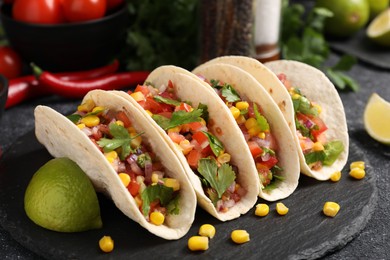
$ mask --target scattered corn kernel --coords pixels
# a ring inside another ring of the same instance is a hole
[[[162,213],[158,211],[155,211],[150,214],[150,219],[151,223],[158,226],[163,224],[165,220],[165,216]]]
[[[288,213],[289,209],[289,208],[285,206],[282,202],[280,202],[276,204],[276,210],[279,215],[286,215]]]
[[[88,112],[92,110],[95,106],[95,104],[93,100],[91,99],[86,100],[83,104],[82,104],[78,106],[77,110],[81,112]]]
[[[236,120],[240,115],[240,110],[237,108],[233,106],[231,107],[230,108],[231,113]]]
[[[228,153],[224,153],[222,154],[217,157],[217,161],[222,164],[225,163],[230,162],[231,159],[231,155]]]
[[[313,148],[312,146],[313,151],[317,152],[319,151],[323,151],[324,149],[324,147],[322,143],[320,142],[316,142],[313,144]]]
[[[365,169],[365,165],[364,161],[355,161],[350,164],[350,169],[357,168],[363,169],[363,170]]]
[[[349,175],[354,178],[359,180],[364,178],[365,176],[365,170],[360,168],[354,168],[350,170]]]
[[[245,123],[245,127],[248,129],[252,129],[250,128],[257,126],[257,120],[254,118],[251,118],[247,119]]]
[[[143,93],[138,91],[136,92],[130,94],[130,95],[134,100],[138,102],[141,101],[146,100],[146,99]]]
[[[86,127],[86,125],[82,123],[81,124],[77,124],[77,126],[80,130]]]
[[[215,236],[216,230],[214,226],[210,224],[204,224],[200,227],[199,231],[199,235],[202,236],[204,236],[209,238],[211,239]]]
[[[180,184],[178,180],[173,178],[165,178],[164,181],[164,186],[173,188],[174,191],[176,191],[180,190]]]
[[[326,202],[323,207],[323,213],[327,216],[331,217],[335,217],[336,216],[340,209],[340,207],[338,203],[334,202]]]
[[[118,155],[116,151],[110,151],[112,152],[108,152],[104,154],[107,160],[111,163],[113,163],[116,158],[118,158]]]
[[[192,251],[204,251],[208,249],[209,247],[209,240],[207,237],[201,236],[193,236],[189,238],[188,243],[188,248]]]
[[[244,110],[248,108],[249,107],[249,103],[245,101],[240,101],[236,103],[236,107],[240,110]]]
[[[119,177],[126,188],[129,184],[131,179],[129,174],[125,173],[119,173],[119,175],[118,173]]]
[[[259,203],[261,204],[256,205],[255,215],[258,216],[263,217],[268,215],[269,211],[269,207],[268,205],[264,203]]]
[[[330,180],[334,182],[338,182],[341,178],[341,171],[337,171],[335,172],[330,176]]]
[[[99,246],[102,251],[106,253],[113,251],[114,247],[114,243],[113,239],[109,236],[103,236],[99,241]]]
[[[238,244],[242,244],[247,242],[250,241],[250,237],[248,232],[245,230],[233,230],[231,234],[231,238],[233,241],[234,242]]]
[[[97,126],[100,122],[100,120],[98,116],[94,115],[90,115],[85,117],[84,117],[80,120],[81,122],[82,123],[89,127]]]

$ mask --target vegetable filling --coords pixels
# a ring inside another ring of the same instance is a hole
[[[167,134],[186,158],[189,165],[196,174],[200,178],[204,192],[210,199],[219,212],[226,212],[237,203],[246,192],[236,181],[238,170],[236,166],[230,164],[231,155],[226,152],[222,143],[208,128],[209,119],[208,114],[208,106],[199,103],[198,107],[193,107],[190,102],[180,101],[175,92],[173,84],[170,80],[167,85],[163,85],[158,89],[149,84],[142,85],[138,85],[134,92],[128,92],[151,116],[155,121]],[[222,128],[215,131],[222,131]]]
[[[79,105],[76,112],[68,116],[71,121],[76,124],[81,131],[87,135],[90,139],[102,153],[117,173],[123,184],[135,200],[140,210],[148,221],[155,225],[159,225],[163,224],[167,215],[179,213],[178,203],[180,188],[180,184],[177,179],[166,176],[163,166],[156,155],[151,149],[142,139],[142,133],[137,133],[125,112],[110,110],[100,106],[96,106],[92,100],[86,100],[84,104]]]

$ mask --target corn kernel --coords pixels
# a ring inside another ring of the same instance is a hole
[[[298,99],[302,96],[300,95],[296,93],[295,92],[292,96],[292,99]]]
[[[188,248],[192,251],[204,251],[208,249],[209,247],[209,240],[207,237],[201,236],[193,236],[189,238],[188,243]]]
[[[112,151],[104,154],[107,160],[111,163],[113,163],[116,158],[118,158],[118,155],[116,151]]]
[[[105,109],[105,108],[101,106],[97,106],[93,108],[92,111],[94,113],[98,112],[97,115],[100,115]]]
[[[350,170],[349,175],[354,178],[359,180],[364,178],[365,176],[365,170],[360,168],[354,168]]]
[[[82,123],[89,127],[97,126],[100,122],[100,120],[98,116],[94,115],[90,115],[85,117],[84,117],[80,120],[81,122]]]
[[[231,238],[233,241],[234,242],[238,244],[242,244],[247,242],[250,241],[250,237],[248,232],[245,230],[233,230],[231,234]]]
[[[254,118],[251,118],[247,119],[245,123],[245,127],[248,129],[250,129],[258,125],[257,122],[258,121]]]
[[[327,216],[331,217],[335,217],[336,216],[340,209],[340,205],[335,202],[326,202],[323,207],[323,213]]]
[[[184,155],[187,155],[192,149],[193,151],[193,145],[189,143],[191,142],[188,140],[182,140],[184,141],[180,141],[179,145]]]
[[[244,115],[240,115],[236,120],[237,124],[243,124],[247,121],[246,120]]]
[[[350,164],[350,169],[357,168],[363,169],[363,170],[365,169],[365,165],[364,161],[355,161]]]
[[[200,121],[201,125],[206,126],[207,123],[202,117]]]
[[[151,179],[152,183],[158,183],[159,179],[159,178],[158,174],[154,173],[152,173]]]
[[[127,128],[128,133],[131,134],[137,134],[137,132],[135,128],[131,126]]]
[[[211,239],[215,236],[216,230],[214,226],[210,224],[204,224],[200,227],[199,231],[199,235],[202,236],[204,236],[209,238]]]
[[[178,180],[173,178],[165,178],[164,181],[164,186],[168,187],[173,188],[174,191],[176,191],[180,190],[180,184]]]
[[[269,211],[269,207],[268,205],[264,203],[259,203],[261,204],[256,205],[255,215],[258,216],[263,217],[268,215]]]
[[[341,171],[337,171],[335,172],[330,176],[330,180],[334,182],[338,182],[341,178]]]
[[[81,124],[77,124],[77,126],[80,130],[86,127],[86,125],[82,123]]]
[[[319,151],[323,151],[324,149],[324,147],[322,143],[320,142],[316,142],[313,144],[313,148],[312,146],[313,151],[317,152]]]
[[[119,120],[118,119],[115,123],[115,124],[120,126],[124,126],[124,125],[123,121]]]
[[[252,136],[254,136],[258,135],[261,131],[260,127],[257,125],[253,127],[248,129],[248,133]]]
[[[162,213],[158,211],[155,211],[150,214],[150,219],[151,223],[158,226],[163,224],[164,223],[165,217]]]
[[[276,204],[276,210],[279,215],[286,215],[288,213],[289,209],[290,208],[286,207],[283,203],[280,202]]]
[[[132,148],[136,148],[140,146],[142,142],[142,137],[141,135],[137,136],[139,134],[135,133],[130,133],[130,137],[132,138],[130,142],[130,144]]]
[[[114,243],[113,239],[109,236],[103,236],[99,241],[99,246],[102,251],[106,253],[113,251],[114,247]]]
[[[150,116],[153,116],[153,113],[151,111],[147,110],[144,111]]]
[[[240,110],[237,108],[233,106],[231,107],[230,108],[231,113],[236,120],[240,115]]]
[[[258,135],[259,138],[264,139],[265,139],[266,135],[265,132],[260,132]]]
[[[119,177],[126,188],[129,184],[131,179],[129,174],[125,173],[119,173],[119,175],[118,173]]]
[[[181,127],[179,126],[178,126],[168,129],[168,133],[179,133],[181,129]]]
[[[136,203],[138,207],[141,207],[142,205],[142,200],[140,196],[140,194],[139,194],[135,197],[134,198]]]
[[[77,110],[81,112],[88,112],[92,110],[95,106],[95,104],[93,100],[91,99],[86,100],[83,104],[82,104],[78,106]]]
[[[217,157],[217,161],[221,164],[230,162],[231,158],[231,155],[228,153],[223,153]]]
[[[143,93],[138,91],[138,92],[131,93],[130,95],[136,102],[137,100],[137,102],[146,100],[146,99]]]
[[[322,108],[319,104],[315,103],[312,102],[312,106],[317,109],[319,115],[322,111]]]
[[[244,110],[248,108],[249,107],[249,103],[245,101],[240,101],[236,103],[236,107],[240,110]]]

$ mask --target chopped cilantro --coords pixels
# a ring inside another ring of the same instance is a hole
[[[176,100],[171,99],[162,97],[158,95],[157,95],[153,97],[157,102],[166,104],[176,106],[180,106],[181,102]]]
[[[173,188],[164,186],[165,185],[152,185],[148,186],[143,190],[141,194],[142,204],[142,211],[145,216],[149,215],[150,208],[150,204],[158,199],[159,200],[161,205],[164,206],[170,205],[169,204],[173,198]]]
[[[194,109],[193,111],[187,112],[182,110],[176,111],[172,113],[172,117],[170,119],[160,115],[153,115],[152,117],[160,127],[166,130],[173,128],[177,126],[189,123],[202,121],[201,120],[201,118],[203,111],[202,109]]]

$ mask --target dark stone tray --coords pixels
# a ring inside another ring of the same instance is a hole
[[[0,224],[20,244],[42,257],[52,259],[130,259],[135,257],[139,259],[194,259],[200,256],[209,259],[309,259],[318,258],[341,248],[358,234],[366,225],[377,203],[378,195],[374,170],[366,159],[365,155],[355,142],[351,140],[349,161],[343,172],[342,178],[338,183],[320,182],[304,176],[301,177],[298,189],[289,197],[282,201],[291,209],[286,216],[279,216],[275,211],[275,202],[270,204],[270,214],[263,218],[255,217],[253,209],[241,218],[224,223],[217,220],[198,207],[194,223],[187,235],[178,241],[167,241],[151,234],[123,215],[109,199],[99,195],[104,226],[102,229],[78,233],[59,233],[43,229],[31,222],[27,217],[23,208],[23,196],[28,183],[35,171],[51,158],[43,146],[39,145],[32,130],[17,140],[0,163]],[[207,251],[199,253],[190,252],[187,247],[189,237],[197,234],[199,227],[206,222],[215,225],[218,234],[210,241],[210,247]],[[348,177],[349,162],[363,159],[366,163],[366,178],[359,181]],[[231,243],[230,234],[233,229],[245,229],[250,233],[251,241],[242,245]],[[341,207],[339,214],[333,219],[322,215],[322,206],[327,201],[334,201],[339,203]],[[109,254],[102,253],[98,247],[98,240],[104,235],[111,235],[115,242],[115,250]],[[259,203],[264,201],[259,199]]]

